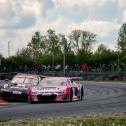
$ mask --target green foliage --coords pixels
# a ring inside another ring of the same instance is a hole
[[[54,31],[50,29],[47,31],[47,37],[46,41],[47,49],[49,54],[58,55],[56,54],[61,54],[61,48],[60,41],[58,35],[55,34],[55,31]]]
[[[12,56],[6,59],[6,61],[7,64],[14,64],[12,65],[17,66],[18,65],[19,66],[23,66],[27,64],[27,65],[31,65],[33,62],[31,58],[20,56]]]
[[[97,49],[96,52],[97,53],[102,53],[107,51],[107,48],[104,44],[100,44]]]
[[[35,32],[35,34],[32,38],[31,42],[29,43],[28,44],[28,48],[32,57],[37,57],[43,54],[44,52],[43,51],[45,47],[45,40],[44,42],[45,38],[45,37],[40,35],[40,33],[39,32]]]
[[[95,60],[93,62],[101,64],[109,64],[117,60],[117,56],[118,56],[115,52],[110,50],[111,49],[107,49],[107,47],[102,44],[100,45],[99,45],[98,49],[96,51],[93,55],[92,57],[93,59],[91,60]]]
[[[65,53],[63,52],[67,53],[71,52],[71,43],[66,39],[65,35],[59,34],[60,44],[62,53]]]
[[[50,55],[45,55],[47,56],[43,56],[42,59],[42,63],[46,65],[52,65],[52,56]]]
[[[79,41],[81,36],[81,32],[83,31],[80,30],[74,30],[70,33],[69,38],[70,42],[73,49],[76,54],[80,49]]]
[[[41,56],[41,55],[45,55],[47,53],[46,42],[46,36],[42,36],[41,37],[40,32],[35,32],[35,33],[32,37],[31,42],[29,42],[26,48],[21,48],[23,49],[19,50],[18,49],[17,56],[22,56],[35,58]]]
[[[89,64],[91,59],[91,55],[93,55],[91,53],[86,51],[87,50],[83,49],[79,51],[77,55],[78,62],[80,65],[84,63],[85,63]]]
[[[31,49],[27,47],[25,48],[20,49],[22,50],[18,50],[16,55],[19,56],[27,57],[31,57]]]
[[[55,61],[55,56],[61,54],[61,49],[59,37],[54,33],[56,32],[50,29],[47,31],[47,37],[46,42],[48,54],[50,54],[51,55],[52,53],[52,66],[54,69]]]
[[[54,67],[57,63],[63,65],[63,57],[65,54],[66,58],[66,64],[72,66],[76,64],[82,65],[80,64],[86,63],[89,65],[93,66],[95,64],[117,64],[119,59],[119,64],[124,64],[126,68],[126,24],[123,24],[120,30],[118,40],[118,45],[119,51],[113,51],[109,49],[104,45],[103,44],[99,45],[99,46],[95,52],[92,51],[93,44],[96,42],[96,35],[88,31],[82,30],[72,30],[68,37],[64,35],[60,34],[58,34],[53,30],[51,29],[47,30],[46,34],[42,35],[41,36],[40,32],[35,32],[31,39],[26,48],[23,48],[17,52],[16,56],[12,56],[4,59],[2,55],[0,55],[1,61],[1,67],[7,66],[8,67],[10,65],[15,67],[16,66],[23,66],[27,65],[30,66],[34,64],[37,64],[50,65]]]
[[[83,50],[88,53],[91,51],[92,44],[95,42],[96,42],[96,35],[88,31],[78,30],[74,30],[70,33],[69,37],[69,41],[70,39],[71,45],[72,47],[74,52],[77,53],[81,50]]]
[[[4,58],[3,57],[1,53],[0,55],[0,59]]]
[[[76,54],[75,56],[74,52],[71,51],[71,52],[66,53],[66,64],[71,66],[75,64],[76,62]]]
[[[92,48],[92,45],[95,41],[96,43],[96,35],[88,31],[82,31],[81,41],[82,45],[81,43],[82,49],[83,50],[88,53],[90,53]]]
[[[118,48],[121,52],[126,54],[126,23],[124,23],[121,27],[119,32],[118,39]]]

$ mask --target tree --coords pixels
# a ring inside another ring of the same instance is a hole
[[[92,46],[93,43],[96,42],[96,35],[90,32],[86,31],[82,31],[81,40],[82,51],[83,50],[85,50],[83,51],[87,53],[91,52]]]
[[[16,55],[18,56],[29,57],[31,56],[31,50],[27,47],[25,48],[23,48],[17,51]]]
[[[0,54],[0,59],[3,58],[2,54]]]
[[[73,48],[75,53],[80,52],[78,51],[82,50],[86,52],[90,52],[91,50],[92,45],[95,41],[96,43],[96,35],[88,31],[78,30],[74,30],[70,33],[69,38],[69,39]]]
[[[1,70],[2,61],[3,57],[2,54],[0,54],[0,72]]]
[[[80,65],[84,63],[85,63],[89,64],[91,56],[92,53],[88,52],[86,52],[86,51],[82,49],[78,51],[80,52],[77,53],[77,58],[78,62]]]
[[[60,44],[61,42],[60,46],[61,44],[61,49],[62,53],[64,53],[64,49],[66,54],[67,53],[71,52],[71,43],[66,39],[65,35],[59,34]]]
[[[55,60],[55,55],[57,55],[61,54],[61,48],[59,39],[58,35],[56,35],[54,30],[49,29],[47,32],[47,37],[46,41],[47,49],[49,54],[52,54],[52,66],[54,69],[54,63],[55,65],[54,58]]]
[[[107,48],[104,44],[100,44],[97,49],[96,52],[97,53],[101,53],[106,51],[107,49]]]
[[[56,35],[54,30],[49,29],[47,32],[46,41],[47,49],[49,54],[53,54],[52,53],[55,55],[56,54],[61,54],[61,50],[60,41],[58,35]]]
[[[104,44],[100,44],[97,49],[96,52],[95,52],[93,57],[96,63],[101,64],[108,64],[116,60],[117,59],[116,54],[115,52],[109,49],[107,49],[107,48]]]
[[[71,44],[73,49],[74,49],[74,52],[77,53],[80,49],[80,44],[79,43],[81,35],[81,30],[73,30],[70,34],[69,36],[69,40]]]
[[[29,45],[27,45],[32,57],[38,57],[45,53],[46,43],[45,45],[46,37],[45,36],[41,36],[39,32],[35,32],[35,33],[32,37],[32,39],[30,43],[27,44]]]
[[[40,48],[41,52],[42,55],[46,55],[48,51],[47,48],[46,42],[47,40],[46,35],[42,35],[41,38]]]
[[[68,52],[66,55],[66,65],[74,66],[72,65],[76,64],[76,57],[74,53],[75,52],[70,51],[72,52]]]
[[[118,48],[122,53],[126,53],[126,23],[124,23],[121,27],[119,33],[117,43],[118,44]]]

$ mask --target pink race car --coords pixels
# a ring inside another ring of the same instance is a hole
[[[32,103],[38,101],[68,101],[83,100],[84,93],[83,84],[82,86],[79,82],[78,84],[71,79],[73,78],[63,77],[49,77],[45,78],[37,85],[33,87],[30,87],[28,91],[28,99],[29,103]]]

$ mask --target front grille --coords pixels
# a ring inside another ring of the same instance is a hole
[[[6,99],[10,99],[23,100],[27,100],[28,96],[29,95],[22,93],[24,94],[18,95],[16,95],[11,92],[2,92],[0,95],[1,97]]]
[[[38,96],[38,100],[41,101],[55,101],[56,97],[56,95],[45,96],[39,95]]]

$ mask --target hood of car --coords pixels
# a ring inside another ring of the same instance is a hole
[[[19,89],[17,88],[22,89],[29,89],[27,88],[31,85],[30,84],[26,84],[22,83],[24,84],[16,83],[5,83],[4,85],[3,83],[3,88],[6,89]]]
[[[51,92],[61,90],[65,88],[66,87],[58,86],[54,87],[53,85],[52,87],[48,86],[44,87],[46,86],[41,86],[37,87],[37,90],[40,91],[53,91]]]
[[[19,87],[13,86],[6,86],[8,87],[1,88],[0,91],[4,92],[2,91],[7,92],[11,92],[15,91],[18,92],[27,93],[28,89],[28,88]]]

